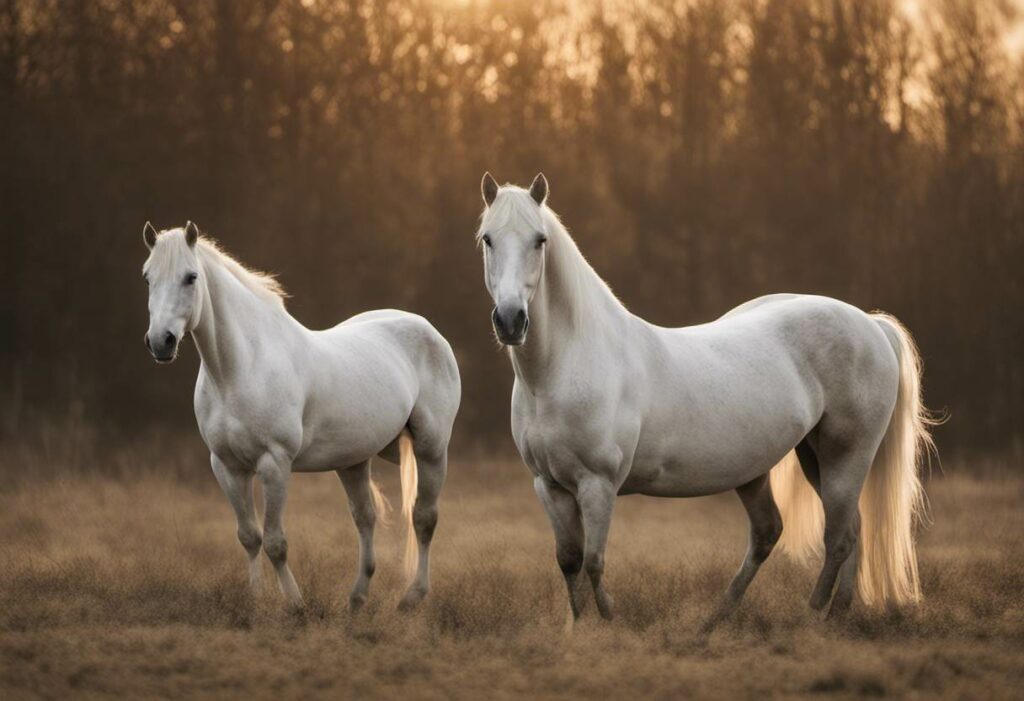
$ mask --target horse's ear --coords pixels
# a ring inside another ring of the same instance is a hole
[[[481,184],[481,191],[484,202],[489,207],[494,201],[497,195],[499,187],[498,184],[488,171],[484,173]]]
[[[544,204],[548,195],[548,183],[543,173],[538,173],[530,187],[529,192],[532,198],[540,205]]]
[[[143,227],[143,234],[144,242],[148,249],[152,250],[156,244],[157,234],[156,230],[148,220]]]
[[[199,233],[198,227],[193,222],[189,221],[186,225],[185,230],[185,239],[189,247],[194,247],[198,239]]]

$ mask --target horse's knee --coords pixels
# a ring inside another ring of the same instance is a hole
[[[563,575],[570,576],[578,574],[582,568],[583,564],[583,554],[581,549],[576,544],[560,544],[556,549],[556,558]]]
[[[780,516],[777,513],[774,518],[764,527],[757,531],[754,536],[753,551],[754,557],[759,561],[764,561],[768,557],[779,540],[783,530],[783,524]]]
[[[438,518],[438,510],[436,504],[425,505],[418,501],[414,509],[413,518],[413,524],[418,537],[421,542],[430,542],[435,531]]]
[[[852,553],[856,542],[856,537],[852,531],[847,531],[840,536],[832,539],[826,542],[826,559],[839,563],[845,562]]]
[[[371,529],[375,528],[377,517],[376,511],[374,506],[372,504],[363,506],[353,506],[352,509],[353,520],[359,530]]]
[[[604,568],[604,557],[602,553],[588,553],[584,558],[584,566],[589,577],[593,580],[600,579],[603,574]]]
[[[252,526],[239,526],[237,533],[238,540],[247,552],[250,557],[254,557],[258,554],[262,544],[262,538],[259,530]]]
[[[770,555],[779,537],[772,538],[766,535],[765,537],[756,539],[753,544],[752,553],[753,559],[758,563],[764,562]]]
[[[263,542],[263,547],[264,551],[273,564],[285,563],[287,559],[287,542],[284,535],[265,535]]]

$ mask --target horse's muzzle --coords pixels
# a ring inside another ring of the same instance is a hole
[[[147,348],[157,363],[165,364],[172,362],[176,359],[178,344],[178,339],[173,333],[167,332],[164,336],[162,342],[154,346],[147,332],[144,336],[144,341]]]
[[[506,309],[500,310],[496,306],[492,312],[492,323],[498,339],[505,346],[518,346],[524,343],[529,324],[529,319],[525,308]]]

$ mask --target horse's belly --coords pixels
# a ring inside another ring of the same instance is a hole
[[[384,450],[402,430],[404,423],[403,415],[396,411],[393,417],[377,417],[373,419],[364,416],[350,422],[325,423],[305,428],[303,446],[293,462],[293,470],[300,472],[313,472],[333,470],[352,466],[364,462]]]
[[[395,440],[407,423],[412,406],[412,400],[407,393],[395,388],[384,388],[377,396],[350,386],[348,394],[332,397],[330,401],[320,400],[307,404],[302,446],[293,463],[293,470],[310,472],[332,470],[349,467],[368,460],[379,453]]]
[[[318,472],[329,471],[352,466],[363,462],[375,454],[371,449],[364,445],[351,441],[341,441],[337,442],[315,442],[301,452],[293,461],[292,470],[296,472]]]
[[[648,443],[643,440],[638,446],[630,472],[620,490],[622,494],[634,493],[670,497],[692,497],[709,495],[731,490],[749,482],[766,473],[784,457],[803,437],[810,428],[792,423],[779,423],[770,434],[759,435],[752,432],[738,432],[728,441],[707,440],[707,434],[685,434],[669,440]]]
[[[667,460],[658,463],[644,464],[634,463],[633,467],[620,489],[618,494],[640,494],[665,497],[694,497],[715,494],[731,490],[753,480],[768,471],[777,461],[760,461],[735,464],[723,463],[711,464],[707,463],[695,464]]]

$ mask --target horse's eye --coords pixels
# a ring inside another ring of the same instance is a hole
[[[492,245],[491,239],[488,234],[484,234],[481,238],[483,242],[489,249]]]
[[[194,272],[190,272],[185,276],[184,283],[186,285],[192,285],[197,280],[198,274]]]
[[[543,234],[538,234],[536,239],[536,243],[535,245],[536,249],[540,249],[546,244],[547,240],[547,236]]]

